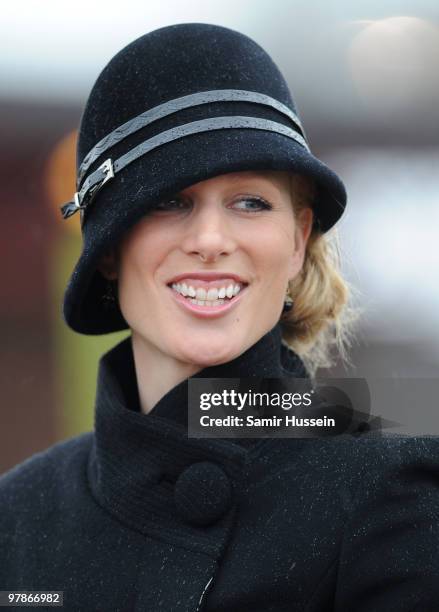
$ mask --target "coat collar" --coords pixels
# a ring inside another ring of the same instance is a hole
[[[188,379],[176,385],[165,394],[147,415],[141,414],[137,380],[135,370],[131,336],[129,336],[103,355],[99,363],[98,381],[96,401],[96,415],[98,427],[102,418],[106,418],[104,397],[108,401],[108,388],[112,391],[113,404],[119,406],[120,414],[129,424],[132,420],[134,412],[141,416],[141,420],[146,423],[146,417],[163,417],[181,425],[187,429],[187,413]],[[239,378],[252,377],[279,378],[284,376],[309,377],[305,367],[299,356],[290,349],[282,339],[280,322],[240,356],[226,363],[204,368],[191,378]],[[246,441],[236,439],[240,445]],[[133,423],[138,426],[138,419]]]
[[[183,473],[196,463],[218,468],[225,477],[233,482],[238,478],[250,450],[262,444],[267,440],[212,438],[187,438],[187,403],[188,379],[178,384],[162,397],[148,414],[143,414],[140,409],[131,339],[129,336],[101,357],[99,364],[95,410],[95,428],[89,464],[89,476],[91,487],[98,500],[121,520],[141,531],[150,533],[156,529],[163,535],[163,519],[174,541],[180,537],[187,538],[189,531],[193,545],[201,534],[193,529],[209,519],[200,515],[192,521],[174,495],[174,488]],[[206,378],[261,377],[279,378],[284,376],[307,377],[307,372],[301,359],[283,343],[280,322],[242,355],[227,363],[205,368],[193,376]],[[200,544],[205,550],[214,545],[204,535]],[[175,516],[175,507],[180,507],[183,522],[180,526]],[[187,491],[182,493],[182,499],[186,499]],[[208,499],[206,508],[213,506]],[[202,501],[195,501],[202,509]]]

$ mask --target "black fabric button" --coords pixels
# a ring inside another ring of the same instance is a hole
[[[181,516],[187,523],[198,526],[205,526],[215,522],[230,508],[232,500],[232,488],[229,478],[223,470],[215,464],[210,462],[200,462],[191,465],[183,471],[176,482],[174,496],[176,508]]]

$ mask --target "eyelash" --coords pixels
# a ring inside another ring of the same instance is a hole
[[[239,199],[238,202],[255,202],[259,204],[261,208],[255,211],[250,210],[240,209],[245,213],[260,212],[260,210],[271,210],[273,207],[262,198],[254,197],[247,197]],[[184,204],[185,202],[179,198],[171,198],[160,203],[156,206],[154,210],[162,210],[166,211],[168,209],[159,207],[166,205],[172,202],[179,202]]]

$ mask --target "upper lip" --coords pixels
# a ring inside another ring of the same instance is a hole
[[[212,281],[230,278],[242,284],[249,284],[243,278],[238,275],[234,273],[228,272],[186,272],[178,275],[169,280],[167,284],[176,283],[181,280],[186,279],[195,279],[199,280]]]

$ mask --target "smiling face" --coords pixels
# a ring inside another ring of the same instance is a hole
[[[193,364],[201,368],[230,361],[241,354],[256,342],[276,324],[281,314],[288,282],[300,272],[312,223],[312,210],[304,207],[295,219],[293,208],[295,195],[291,193],[290,174],[278,171],[247,171],[218,176],[193,185],[165,201],[146,215],[127,232],[120,243],[118,260],[112,252],[102,259],[99,268],[107,278],[117,278],[120,309],[132,331],[133,342],[141,342],[146,349],[186,364]],[[195,273],[213,273],[221,276],[215,282],[199,279]],[[243,289],[231,300],[231,288],[224,296],[224,289],[237,285]],[[225,302],[213,306],[205,298]],[[182,276],[178,283],[171,282]]]

